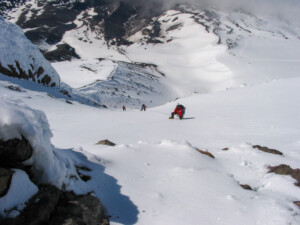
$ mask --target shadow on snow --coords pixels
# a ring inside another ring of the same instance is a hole
[[[113,177],[105,174],[105,167],[97,163],[89,161],[87,157],[83,154],[79,152],[76,152],[71,149],[59,149],[55,151],[55,152],[58,157],[65,161],[66,165],[69,165],[73,163],[77,166],[89,168],[92,171],[79,171],[84,174],[92,177],[92,179],[86,182],[80,181],[83,186],[88,186],[89,191],[93,191],[107,210],[108,215],[110,216],[109,221],[115,222],[126,225],[135,224],[137,220],[139,212],[137,206],[132,202],[128,196],[121,194],[121,186],[117,184],[117,180]],[[100,164],[101,160],[97,159],[97,156],[87,153],[94,157]]]

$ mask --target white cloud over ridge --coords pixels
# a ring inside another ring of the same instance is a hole
[[[177,4],[191,4],[196,5],[202,8],[206,8],[211,7],[221,10],[232,11],[241,11],[255,15],[262,16],[262,15],[275,17],[284,20],[291,22],[297,22],[300,18],[300,0],[141,0],[124,0],[137,5],[143,5],[152,11],[157,7],[171,8],[173,6]]]

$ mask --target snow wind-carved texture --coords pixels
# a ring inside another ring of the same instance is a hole
[[[116,63],[116,67],[106,81],[97,81],[92,84],[79,89],[78,90],[83,93],[88,95],[96,101],[100,102],[108,107],[120,107],[124,105],[135,108],[139,108],[143,104],[150,106],[158,105],[166,101],[171,100],[170,93],[168,93],[168,88],[165,82],[164,74],[158,71],[156,66],[151,64],[135,63],[135,64],[117,61],[113,61]]]
[[[1,31],[0,42],[0,74],[21,79],[31,80],[32,81],[43,84],[43,85],[52,87],[60,85],[60,77],[47,60],[43,56],[39,51],[25,36],[22,30],[15,25],[11,23],[7,22],[0,16],[0,27]]]

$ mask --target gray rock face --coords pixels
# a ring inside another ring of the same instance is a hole
[[[53,217],[51,218],[50,225],[62,225],[66,224],[75,225],[79,224],[100,225],[105,225],[109,224],[107,217],[105,215],[105,211],[103,207],[97,198],[93,196],[89,195],[81,195],[77,196],[71,192],[65,192],[62,196],[57,207]]]
[[[2,168],[0,168],[0,197],[3,197],[7,192],[10,186],[11,181],[13,173],[14,172],[8,169]]]

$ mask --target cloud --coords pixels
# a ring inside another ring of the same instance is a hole
[[[195,5],[203,9],[212,7],[220,10],[227,11],[242,11],[253,15],[262,16],[270,16],[279,18],[285,20],[290,21],[295,21],[300,19],[300,0],[124,0],[127,2],[134,4],[139,7],[143,6],[147,10],[154,12],[163,9],[168,9],[172,8],[175,4],[190,4]]]

